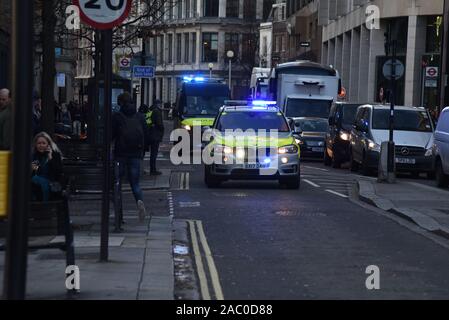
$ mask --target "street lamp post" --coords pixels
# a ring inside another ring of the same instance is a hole
[[[212,72],[214,65],[213,63],[209,63],[208,65],[210,73],[209,76],[210,80],[212,77]]]
[[[234,52],[232,50],[228,50],[230,51],[227,51],[227,56],[229,59],[229,89],[231,93],[231,97],[232,95],[232,85],[231,81],[232,77],[232,59],[234,56]]]

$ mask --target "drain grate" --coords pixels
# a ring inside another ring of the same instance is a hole
[[[234,193],[212,193],[213,196],[220,197],[240,197],[238,198],[248,197],[248,194],[240,192],[236,192]]]

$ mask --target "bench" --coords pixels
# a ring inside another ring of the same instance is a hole
[[[88,166],[83,163],[78,165],[64,165],[64,175],[68,177],[69,180],[68,185],[69,199],[74,201],[93,200],[100,200],[102,199],[104,176],[103,167],[97,164],[97,166]],[[117,177],[119,168],[116,162],[112,168],[111,166],[111,177],[110,192],[113,200],[115,221],[115,232],[122,231],[121,225],[123,218],[122,196]],[[96,195],[101,197],[92,197],[92,195]]]
[[[46,202],[30,202],[28,217],[28,248],[33,250],[38,249],[51,249],[55,248],[65,251],[67,266],[75,265],[75,255],[73,229],[70,217],[67,197],[63,196],[61,200],[50,201]],[[0,235],[2,238],[7,236],[7,218],[4,221],[0,221]],[[6,250],[6,243],[0,241],[0,251]],[[58,238],[63,235],[63,240]]]

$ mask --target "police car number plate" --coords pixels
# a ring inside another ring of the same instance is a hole
[[[269,168],[270,166],[269,164],[255,163],[251,164],[245,164],[245,169],[254,169]]]

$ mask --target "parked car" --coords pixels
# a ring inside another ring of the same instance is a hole
[[[437,127],[435,131],[435,171],[437,186],[440,187],[448,187],[449,183],[449,107],[446,107],[442,112],[439,118]]]
[[[331,165],[335,168],[340,168],[341,164],[349,161],[350,157],[349,153],[350,149],[350,134],[354,123],[357,110],[361,103],[341,102],[334,102],[331,108],[328,121],[329,125],[325,140],[324,164],[327,166]]]
[[[423,108],[396,106],[395,109],[394,133],[395,151],[396,156],[395,159],[397,171],[411,172],[415,176],[422,172],[426,172],[430,178],[434,173],[433,165],[434,163],[434,156],[433,147],[434,141],[433,137],[434,127],[429,112]],[[351,170],[355,171],[361,168],[364,175],[368,175],[377,169],[380,156],[381,145],[383,141],[389,141],[389,124],[390,106],[369,104],[358,107],[355,123],[351,132],[350,145],[350,154]]]
[[[299,134],[297,137],[300,146],[301,156],[302,159],[323,159],[325,140],[325,136],[328,129],[328,120],[324,118],[317,118],[305,117],[303,118],[296,118],[294,122],[295,122],[295,129]]]

